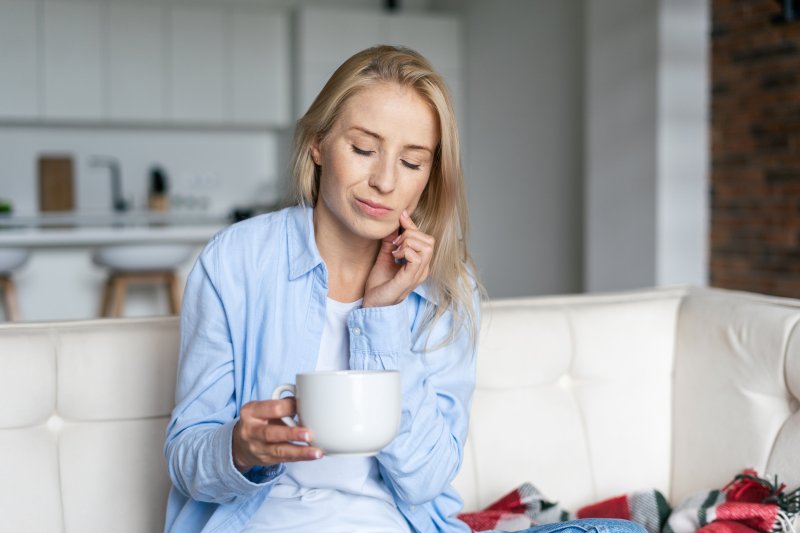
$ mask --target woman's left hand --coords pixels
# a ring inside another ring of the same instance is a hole
[[[412,291],[428,277],[435,244],[435,239],[419,230],[405,209],[400,218],[400,226],[405,230],[399,237],[397,231],[383,239],[376,261],[367,279],[362,307],[376,307],[394,305],[404,300]]]

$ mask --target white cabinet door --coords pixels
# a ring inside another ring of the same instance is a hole
[[[149,122],[160,121],[165,118],[165,51],[166,47],[165,28],[165,11],[162,6],[155,4],[139,4],[127,2],[109,4],[108,24],[109,90],[110,109],[108,117],[112,120],[139,122]]]
[[[462,54],[463,46],[460,20],[454,17],[441,15],[408,15],[388,16],[386,36],[388,44],[405,46],[414,49],[426,57],[435,69],[445,79],[453,99],[457,117],[463,117],[462,70]]]
[[[368,47],[383,43],[385,36],[385,16],[380,12],[346,9],[309,8],[300,10],[298,17],[297,32],[297,82],[295,114],[300,117],[308,108],[336,68],[346,59],[355,53]]]
[[[253,9],[237,8],[233,15],[232,30],[232,78],[233,122],[240,124],[253,124],[283,127],[289,125],[291,117],[290,101],[289,32],[289,18],[287,13],[271,13]]]
[[[462,47],[461,23],[458,18],[444,15],[387,14],[382,12],[345,9],[308,8],[300,10],[297,28],[298,72],[296,117],[303,114],[336,68],[355,52],[377,44],[402,45],[416,50],[424,55],[445,79],[453,96],[457,116],[463,107],[462,82]]]
[[[38,2],[30,0],[0,0],[0,118],[19,119],[36,119],[39,114],[39,82],[38,53],[39,37],[37,20]]]
[[[43,113],[45,118],[64,119],[102,120],[106,114],[106,85],[104,76],[103,31],[105,5],[95,2],[81,1],[45,0],[43,4],[43,40],[44,46]]]
[[[403,14],[396,16],[387,16],[386,44],[401,45],[414,49],[426,57],[436,69],[461,70],[461,52],[463,48],[461,40],[461,25],[459,19],[448,16],[428,14],[410,15]]]
[[[169,45],[171,71],[168,105],[168,117],[175,122],[195,123],[199,122],[222,123],[229,120],[231,106],[229,97],[230,73],[226,66],[225,47],[226,33],[225,14],[222,7],[177,5],[170,8]]]

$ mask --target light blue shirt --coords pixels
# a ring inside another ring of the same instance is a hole
[[[242,475],[233,465],[231,452],[232,430],[242,406],[249,401],[269,399],[276,385],[294,382],[297,373],[314,370],[326,314],[327,270],[315,243],[311,208],[294,207],[237,223],[216,235],[201,254],[187,281],[181,313],[181,346],[175,408],[166,434],[165,453],[173,485],[168,502],[165,532],[238,532],[264,501],[286,466],[257,467]],[[454,341],[440,347],[452,327],[452,315],[447,311],[429,335],[419,329],[427,305],[435,305],[425,282],[398,305],[355,309],[348,317],[351,369],[395,369],[401,372],[403,407],[399,435],[376,456],[383,478],[404,518],[419,532],[469,532],[469,528],[454,517],[462,509],[462,501],[450,484],[460,469],[475,378],[475,351],[465,327],[457,333]],[[478,310],[477,290],[474,303]]]

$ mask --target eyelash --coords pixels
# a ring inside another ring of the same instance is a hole
[[[363,156],[369,156],[375,152],[371,151],[365,150],[359,148],[355,145],[351,145],[352,151],[357,154]],[[415,164],[410,163],[404,160],[401,160],[402,164],[406,167],[411,170],[420,170],[421,165]]]

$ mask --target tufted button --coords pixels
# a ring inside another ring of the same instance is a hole
[[[353,335],[358,336],[362,335],[361,334],[361,329],[358,327],[354,327],[352,330]]]

